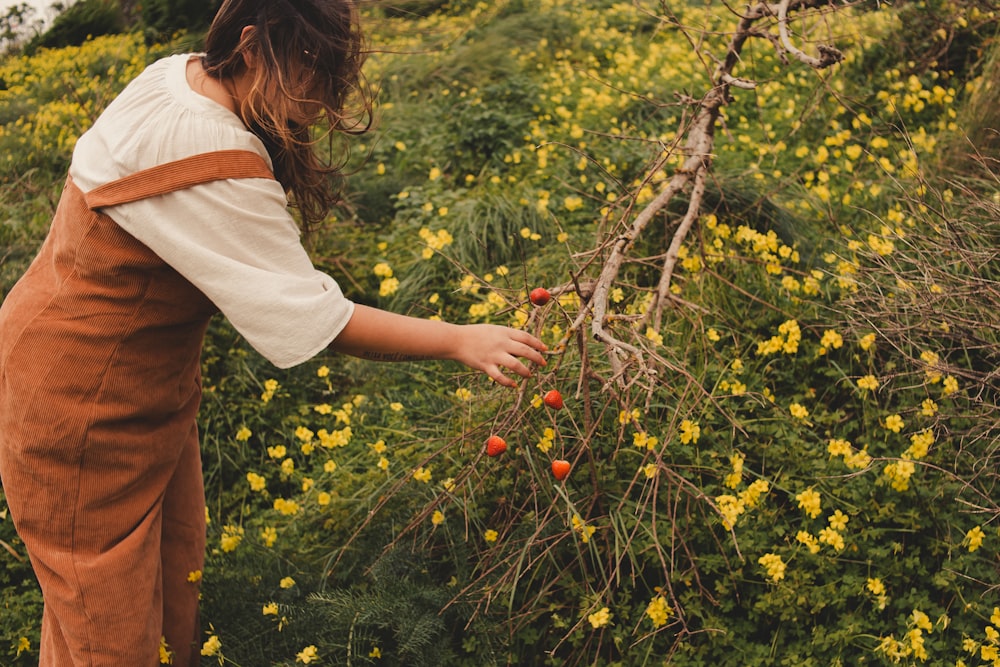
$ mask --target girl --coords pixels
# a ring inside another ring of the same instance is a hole
[[[202,568],[206,518],[195,416],[200,402],[200,351],[209,317],[220,310],[257,350],[279,368],[299,364],[328,348],[369,359],[446,359],[459,361],[509,387],[515,384],[500,368],[529,377],[527,362],[544,365],[544,344],[525,332],[492,325],[458,325],[403,316],[349,302],[333,280],[312,267],[287,206],[290,199],[307,225],[323,220],[334,200],[327,185],[337,169],[317,159],[309,129],[321,121],[340,134],[366,130],[350,119],[370,116],[370,102],[362,95],[361,114],[351,114],[348,105],[361,91],[362,40],[351,0],[225,0],[208,32],[204,54],[171,56],[151,65],[123,91],[76,145],[63,195],[40,253],[0,307],[0,476],[15,525],[27,548],[44,595],[41,650],[42,666],[138,667],[158,664],[162,644],[176,666],[198,664],[197,588],[186,576]]]

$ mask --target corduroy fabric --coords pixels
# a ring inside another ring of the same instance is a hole
[[[185,279],[113,222],[99,207],[150,197],[214,179],[272,177],[262,157],[242,150],[203,154],[146,170],[84,194],[68,178],[49,233],[37,257],[0,306],[0,477],[15,526],[27,549],[44,595],[40,666],[45,667],[144,667],[158,664],[161,635],[174,653],[173,665],[199,664],[198,583],[188,581],[188,574],[202,569],[205,541],[205,507],[196,415],[200,401],[200,355],[207,323],[216,310],[212,303]]]

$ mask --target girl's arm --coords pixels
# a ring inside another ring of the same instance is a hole
[[[454,360],[485,373],[501,385],[514,387],[517,383],[500,371],[501,366],[523,377],[530,377],[531,371],[519,358],[525,359],[539,365],[545,365],[545,360],[541,353],[547,349],[545,344],[527,332],[497,325],[481,324],[462,325],[401,315],[358,304],[349,322],[330,346],[332,350],[370,360],[399,361],[430,359]]]

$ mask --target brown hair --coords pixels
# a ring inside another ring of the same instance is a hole
[[[372,123],[372,97],[361,72],[366,53],[357,10],[352,0],[224,0],[206,36],[203,64],[207,74],[220,81],[236,77],[248,70],[243,56],[255,59],[255,76],[238,112],[244,122],[266,145],[274,166],[275,176],[290,195],[306,229],[324,220],[337,197],[332,184],[350,156],[345,144],[336,156],[332,144],[335,137],[366,132]],[[324,161],[317,155],[316,146],[324,136],[331,144],[330,157]],[[299,114],[309,109],[309,118],[303,122],[292,121],[293,114]],[[324,120],[326,131],[317,138],[312,129]]]

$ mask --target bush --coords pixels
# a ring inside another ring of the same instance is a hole
[[[25,52],[31,54],[42,48],[60,48],[70,46],[79,46],[89,39],[100,36],[121,33],[125,27],[124,18],[117,2],[110,0],[79,0],[57,15],[49,29],[30,40],[25,47]]]
[[[141,21],[150,39],[159,40],[181,31],[196,32],[205,28],[210,24],[221,3],[219,0],[145,0],[141,6]]]
[[[550,344],[549,363],[510,392],[449,363],[381,365],[326,355],[284,372],[271,368],[223,320],[212,323],[203,360],[205,396],[199,422],[211,523],[203,588],[205,632],[221,639],[221,658],[241,664],[380,664],[699,665],[993,664],[1000,639],[996,591],[997,368],[996,168],[987,158],[945,175],[937,167],[939,145],[957,133],[963,106],[983,104],[959,75],[906,63],[904,11],[890,7],[807,17],[791,31],[822,42],[830,25],[846,60],[822,75],[781,60],[767,40],[749,42],[737,74],[757,82],[756,90],[734,89],[717,132],[703,206],[679,247],[669,284],[661,285],[671,243],[689,201],[686,189],[633,240],[628,225],[680,171],[687,124],[737,17],[720,7],[681,4],[670,18],[638,11],[634,3],[566,1],[444,9],[404,21],[380,15],[371,72],[384,84],[386,121],[361,151],[372,159],[352,166],[349,201],[313,240],[312,254],[359,302],[461,322],[486,321],[525,327]],[[41,173],[57,151],[54,135],[26,131],[12,94],[1,141]],[[3,76],[43,109],[65,97],[26,73],[57,70],[51,61],[7,62]],[[607,259],[624,240],[629,251],[606,296],[603,339],[594,339],[596,284]],[[24,219],[43,207],[44,187],[32,197],[12,185],[5,196],[21,196],[7,238],[27,245]],[[36,630],[31,621],[3,619],[12,647]],[[488,434],[504,435],[509,449],[494,459],[482,450]],[[528,303],[527,291],[546,285],[554,296],[544,307]],[[540,396],[560,388],[566,407],[550,410]],[[565,481],[552,477],[555,458],[572,465]],[[90,63],[89,51],[72,50],[61,57]],[[700,61],[690,53],[694,34],[704,50]],[[997,24],[984,10],[980,32]],[[965,72],[989,71],[968,60]]]

